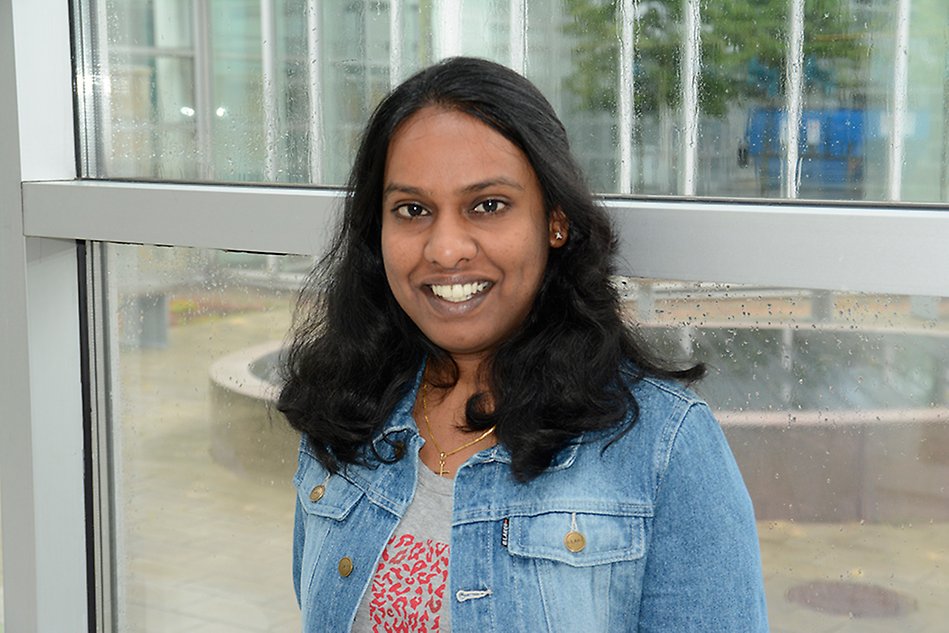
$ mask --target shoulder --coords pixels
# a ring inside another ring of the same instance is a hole
[[[691,389],[675,381],[640,375],[633,370],[623,370],[623,377],[635,403],[619,427],[586,435],[580,442],[578,461],[585,468],[604,469],[615,474],[626,473],[643,484],[642,493],[650,497],[656,493],[675,454],[679,452],[682,444],[717,445],[725,442],[719,425],[706,402]],[[690,451],[689,459],[704,459],[702,450],[696,452]]]
[[[626,367],[620,371],[627,387],[639,405],[641,410],[652,409],[660,411],[686,409],[696,405],[705,405],[704,401],[693,391],[681,383],[675,381],[642,374],[633,367]]]
[[[640,429],[632,435],[654,436],[663,444],[672,442],[682,427],[691,419],[699,419],[705,422],[714,422],[714,427],[718,426],[708,405],[704,400],[688,387],[676,381],[649,376],[643,376],[631,370],[624,370],[623,374],[627,387],[635,402],[624,423],[626,427],[632,426],[633,430]]]

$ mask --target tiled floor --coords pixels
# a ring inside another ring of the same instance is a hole
[[[119,629],[125,633],[171,631],[184,633],[241,632],[282,632],[299,630],[299,612],[294,598],[290,567],[294,498],[287,471],[268,479],[243,477],[210,458],[211,435],[208,369],[214,360],[240,346],[281,337],[288,327],[285,308],[218,319],[206,319],[170,329],[168,348],[157,350],[120,350],[120,425],[117,445],[122,447],[118,516],[119,528]],[[283,423],[275,412],[274,423]]]
[[[946,631],[949,620],[949,527],[946,523],[907,526],[843,524],[799,524],[783,522],[759,524],[770,619],[774,633],[806,632],[811,633],[937,632]],[[893,617],[866,618],[820,613],[793,603],[787,599],[788,591],[793,587],[814,581],[830,581],[876,586],[897,592],[915,603],[915,608],[904,615]]]
[[[266,340],[282,338],[287,325],[286,311],[280,309],[193,322],[171,328],[168,348],[157,350],[121,350],[115,396],[121,421],[118,437],[120,475],[117,479],[119,629],[125,633],[179,632],[183,633],[270,632],[299,630],[298,617],[290,576],[290,542],[293,502],[286,466],[276,467],[271,478],[241,476],[212,460],[207,368],[222,354]],[[933,633],[946,630],[949,614],[949,523],[930,523],[919,525],[805,524],[788,522],[761,522],[760,532],[772,630],[778,633],[847,633],[902,632]],[[789,589],[817,579],[878,585],[909,597],[916,606],[904,615],[886,618],[864,618],[820,613],[787,600]]]

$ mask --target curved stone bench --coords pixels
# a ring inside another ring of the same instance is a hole
[[[775,339],[790,340],[786,327],[766,328],[730,325],[721,328],[733,347],[753,348],[754,334],[761,338],[770,366],[759,365],[758,374],[726,371],[698,385],[711,399],[733,404],[716,410],[754,500],[758,519],[844,522],[864,520],[889,522],[949,519],[949,392],[937,376],[930,393],[914,396],[932,401],[913,404],[909,399],[895,407],[840,408],[844,397],[824,409],[783,407],[772,402],[786,395],[789,376],[798,377],[789,363],[783,376],[773,357]],[[216,461],[241,474],[267,481],[288,481],[295,468],[299,438],[272,405],[276,395],[274,368],[282,344],[279,340],[237,351],[215,362],[211,368],[211,453]],[[850,331],[822,325],[837,347],[870,341],[870,336],[887,337],[888,344],[933,346],[937,364],[944,355],[949,359],[949,333],[929,331]],[[822,357],[819,353],[807,363],[819,361],[811,377],[816,391],[827,387],[821,382],[834,367],[821,366]],[[714,389],[743,393],[742,389],[752,390],[736,408],[734,397]],[[772,409],[754,410],[751,405],[760,400],[751,395],[771,389],[759,399]],[[695,341],[713,335],[706,326]],[[704,350],[706,355],[723,353],[712,346]],[[906,368],[897,365],[886,370],[905,373]],[[890,383],[885,400],[894,396],[894,388]],[[735,368],[745,368],[746,359],[738,359]],[[829,394],[815,391],[818,402]],[[809,328],[797,336],[815,336]],[[741,379],[751,380],[746,386],[734,384]],[[801,393],[787,396],[807,401]],[[861,390],[854,396],[867,397]]]

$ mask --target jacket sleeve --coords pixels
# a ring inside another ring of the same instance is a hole
[[[294,522],[293,537],[292,573],[294,589],[298,605],[301,606],[301,571],[304,546],[305,531],[303,520],[303,510],[298,496],[296,498],[296,505]]]
[[[648,547],[639,624],[639,632],[766,632],[768,627],[757,530],[752,505],[739,471],[719,425],[706,405],[697,403],[689,407],[671,441],[664,469],[660,464],[651,542]]]

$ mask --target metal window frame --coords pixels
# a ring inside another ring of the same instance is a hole
[[[602,198],[621,236],[620,273],[666,280],[703,281],[854,292],[949,296],[949,212],[936,205],[827,205],[766,201]],[[152,244],[224,249],[277,254],[318,254],[323,251],[344,197],[342,190],[321,188],[179,184],[103,181],[51,181],[23,183],[24,234],[35,237]]]
[[[73,630],[88,621],[84,449],[78,264],[75,239],[28,238],[23,231],[21,183],[28,180],[76,178],[76,159],[69,15],[69,4],[58,0],[14,0],[0,3],[0,123],[4,142],[0,144],[0,315],[0,346],[5,360],[0,364],[0,400],[3,404],[3,418],[0,424],[0,484],[2,488],[2,521],[5,630],[44,633]]]
[[[77,622],[93,621],[105,627],[95,613],[109,607],[90,600],[87,566],[84,451],[82,429],[80,326],[76,240],[113,241],[278,253],[316,253],[321,251],[343,194],[339,190],[77,180],[68,4],[59,0],[15,0],[0,3],[0,122],[4,143],[0,144],[0,296],[1,400],[0,449],[5,626],[8,630],[47,633],[76,630]],[[603,200],[621,230],[623,271],[647,277],[863,292],[949,296],[949,214],[944,205],[822,205],[817,203],[608,197]]]

